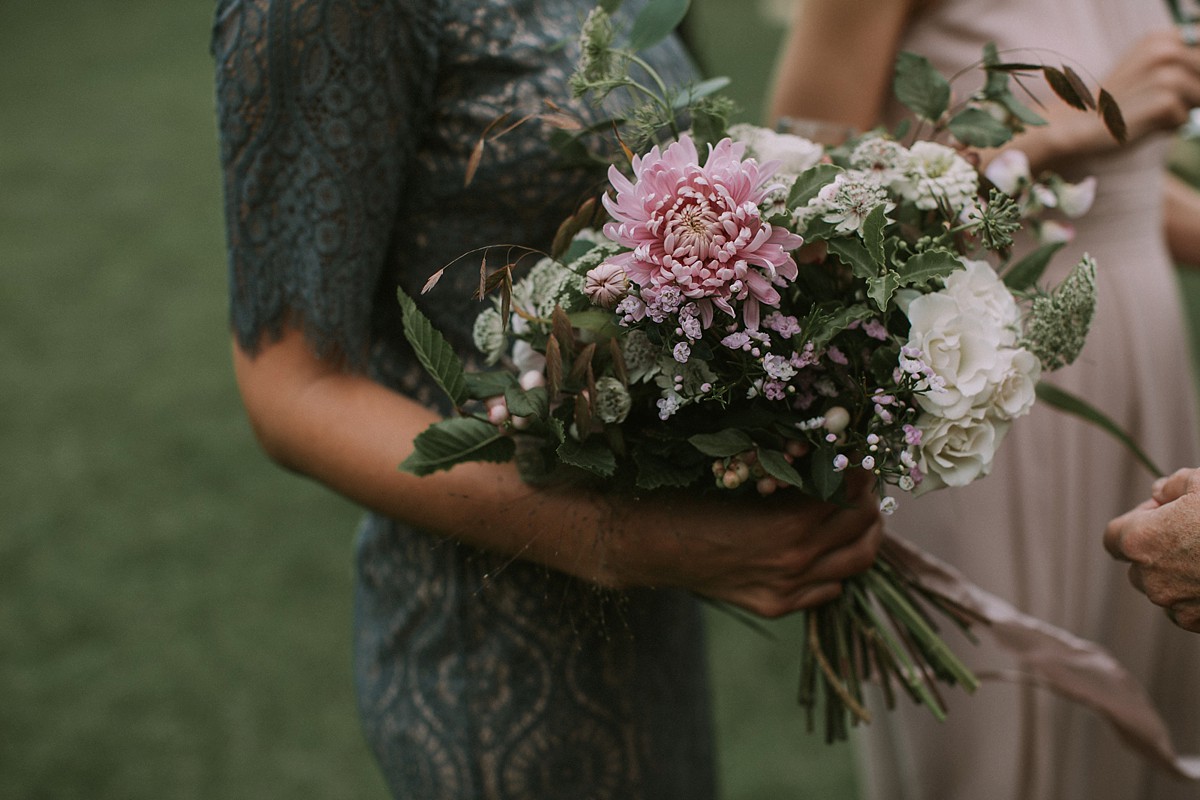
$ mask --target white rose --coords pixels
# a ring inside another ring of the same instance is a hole
[[[923,433],[918,465],[925,477],[913,493],[917,495],[945,486],[962,487],[988,474],[998,447],[1008,429],[1009,423],[996,421],[982,414],[952,420],[926,416],[917,422]]]
[[[750,154],[761,162],[778,162],[777,172],[796,175],[818,164],[825,154],[821,145],[796,135],[777,132],[767,128],[745,124],[733,125],[729,130],[730,137],[746,144]]]
[[[960,259],[964,265],[964,269],[956,271],[946,278],[944,291],[956,299],[959,305],[965,312],[979,314],[985,324],[995,324],[1005,328],[1011,336],[1004,341],[1008,345],[1016,340],[1018,326],[1021,316],[1021,311],[1012,294],[987,261]]]
[[[921,350],[921,359],[941,381],[942,386],[918,396],[918,403],[926,411],[940,417],[954,418],[964,416],[974,407],[991,396],[1000,352],[1005,346],[1005,340],[1010,334],[1006,329],[969,310],[964,310],[955,297],[946,292],[938,292],[919,297],[910,304],[907,311],[911,324],[908,346]]]
[[[1014,348],[1006,351],[1007,363],[1000,369],[991,403],[991,409],[1001,420],[1012,420],[1029,413],[1036,399],[1036,387],[1041,371],[1041,362],[1035,355],[1025,348]]]

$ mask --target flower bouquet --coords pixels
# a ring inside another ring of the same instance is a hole
[[[1063,96],[1105,115],[1119,133],[1119,113],[1103,93],[1097,104],[1073,72],[1000,62],[994,50],[984,53],[985,86],[953,110],[948,83],[921,57],[903,54],[894,87],[925,133],[872,131],[832,148],[764,128],[727,124],[729,109],[715,81],[674,92],[630,74],[654,74],[617,40],[609,14],[597,8],[584,24],[576,91],[602,98],[620,87],[651,98],[617,120],[625,159],[608,165],[608,190],[564,222],[550,253],[523,251],[499,268],[480,270],[485,306],[475,321],[474,338],[488,368],[469,372],[408,296],[400,293],[406,335],[422,362],[461,412],[423,431],[402,468],[421,475],[472,460],[517,461],[531,482],[571,470],[617,491],[671,489],[768,494],[791,490],[837,502],[849,472],[865,470],[878,488],[881,511],[890,513],[905,495],[965,485],[986,474],[1009,426],[1032,408],[1040,374],[1068,363],[1079,353],[1094,307],[1095,264],[1086,257],[1053,290],[1038,286],[1044,268],[1062,243],[1063,218],[1087,211],[1092,186],[1030,175],[1018,155],[996,160],[982,173],[971,147],[998,145],[1037,117],[1010,92],[1010,80],[1040,71]],[[868,719],[860,689],[867,679],[881,683],[891,703],[897,687],[942,716],[937,682],[974,688],[976,679],[937,636],[938,618],[968,629],[972,615],[913,579],[884,550],[871,570],[847,582],[839,600],[807,612],[799,697],[811,720],[820,712],[829,738],[845,738],[849,723]],[[675,24],[654,2],[629,35],[638,46],[648,44]],[[1020,260],[1012,259],[1013,234],[1023,227],[1043,236],[1045,242]]]

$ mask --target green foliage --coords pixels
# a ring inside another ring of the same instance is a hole
[[[448,469],[456,465],[470,461],[504,462],[511,461],[515,455],[513,441],[489,421],[473,417],[456,417],[434,423],[417,436],[414,442],[415,451],[399,465],[402,470],[421,476]]]
[[[1009,141],[1013,135],[1012,129],[982,109],[974,107],[968,107],[953,116],[947,124],[948,131],[962,143],[977,147],[997,147]]]
[[[909,52],[901,52],[897,58],[893,88],[895,96],[899,102],[923,119],[932,122],[938,121],[948,108],[951,92],[949,81],[935,69],[929,60],[922,56]]]
[[[1010,288],[1018,291],[1031,289],[1041,277],[1052,258],[1066,244],[1062,242],[1051,242],[1038,247],[1026,255],[1018,262],[1005,270],[1003,277],[1005,284]]]
[[[1166,475],[1141,448],[1136,441],[1099,409],[1073,394],[1042,380],[1036,387],[1038,401],[1085,420],[1101,428],[1120,441],[1139,462],[1156,478]]]
[[[616,457],[610,448],[597,438],[591,437],[582,442],[567,436],[557,450],[557,455],[563,464],[579,468],[602,477],[610,477],[615,473],[617,464]]]
[[[422,365],[438,384],[456,407],[461,405],[469,398],[462,362],[452,348],[427,318],[417,308],[414,301],[401,289],[397,289],[398,300],[402,309],[404,334]]]
[[[683,20],[690,6],[690,0],[655,0],[646,4],[635,20],[630,32],[629,49],[635,52],[646,49],[663,40],[677,28]]]
[[[733,456],[753,449],[755,444],[752,438],[742,430],[732,428],[709,434],[697,434],[688,438],[689,443],[697,450],[705,455],[720,458]]]
[[[785,457],[784,453],[779,451],[760,447],[757,451],[758,461],[769,476],[787,484],[807,492],[808,489],[801,475]]]

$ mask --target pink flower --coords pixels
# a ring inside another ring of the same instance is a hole
[[[621,266],[610,261],[606,261],[588,271],[585,277],[584,292],[592,303],[607,309],[612,309],[625,297],[628,287],[628,280]]]
[[[760,165],[752,159],[743,161],[744,145],[726,138],[710,149],[706,163],[701,166],[693,140],[685,135],[661,152],[656,146],[644,156],[633,158],[633,182],[611,166],[609,178],[617,197],[605,196],[602,201],[614,220],[604,226],[605,235],[632,250],[609,259],[623,268],[649,307],[653,308],[660,293],[669,288],[695,302],[705,329],[711,326],[715,308],[737,318],[734,302],[738,300],[747,329],[758,329],[761,305],[776,306],[781,298],[776,288],[796,279],[797,267],[789,252],[802,244],[802,237],[763,221],[758,205],[771,190],[774,164]]]

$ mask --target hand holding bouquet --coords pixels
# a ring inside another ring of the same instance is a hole
[[[481,272],[481,294],[491,298],[475,321],[475,341],[490,369],[469,373],[408,296],[401,295],[407,337],[461,413],[424,431],[403,468],[421,475],[470,460],[517,460],[530,481],[580,475],[612,492],[703,491],[768,495],[788,490],[839,503],[851,474],[874,484],[884,514],[907,494],[966,485],[987,473],[1008,428],[1034,405],[1040,374],[1071,362],[1081,349],[1094,306],[1095,264],[1086,257],[1053,290],[1037,286],[1043,270],[1062,242],[1063,223],[1049,218],[1085,212],[1091,184],[1070,185],[1051,175],[1034,180],[1017,155],[998,159],[982,175],[970,145],[995,146],[1037,118],[1008,91],[1009,75],[1038,70],[1084,106],[1097,107],[1074,73],[1002,62],[985,52],[986,86],[961,109],[949,110],[949,88],[923,59],[904,54],[897,69],[897,94],[929,128],[929,138],[911,140],[876,130],[833,148],[754,126],[727,126],[716,83],[658,94],[630,76],[633,51],[616,47],[608,15],[597,9],[585,24],[576,89],[601,96],[628,87],[652,98],[620,120],[629,161],[608,165],[609,190],[565,222],[550,254],[507,248],[508,264]],[[860,684],[877,679],[891,697],[895,686],[942,715],[936,682],[974,687],[975,679],[937,637],[934,613],[966,628],[971,615],[916,582],[885,551],[869,571],[848,581],[837,600],[808,612],[799,699],[811,714],[821,706],[829,738],[843,738],[852,719],[866,719]],[[1011,259],[1014,232],[1045,233],[1045,242],[1020,260]],[[1099,110],[1116,123],[1120,115],[1103,95]],[[635,28],[634,42],[654,38]]]

